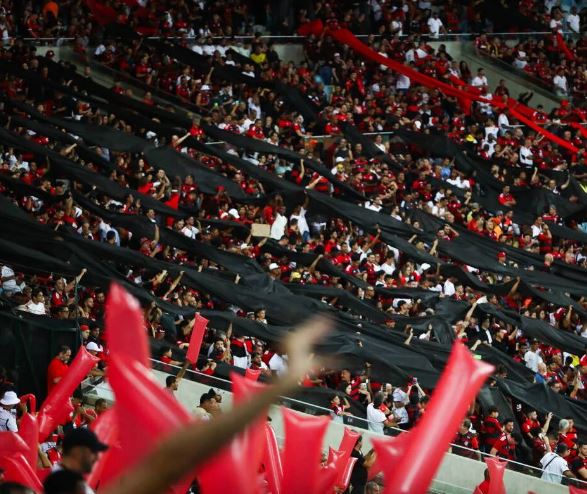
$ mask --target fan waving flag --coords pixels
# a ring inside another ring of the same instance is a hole
[[[195,317],[194,328],[191,335],[190,339],[189,348],[187,352],[186,358],[190,363],[194,364],[197,362],[203,338],[207,325],[209,321],[205,318],[199,315],[201,314],[196,314]]]

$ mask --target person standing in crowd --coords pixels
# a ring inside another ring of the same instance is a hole
[[[375,461],[376,457],[376,452],[372,449],[366,454],[364,456],[362,452],[363,440],[362,434],[361,436],[360,434],[351,453],[351,457],[358,458],[351,473],[350,483],[349,484],[352,488],[352,492],[362,493],[365,492],[368,479],[368,471]]]
[[[6,391],[0,401],[0,432],[18,432],[18,426],[16,418],[16,407],[20,404],[20,400],[14,391]]]
[[[47,477],[43,483],[44,494],[87,494],[86,485],[83,476],[76,472],[69,470],[62,470],[53,473]]]
[[[569,452],[568,448],[565,444],[561,443],[556,446],[555,452],[551,451],[549,445],[547,445],[547,452],[540,461],[543,472],[540,479],[561,485],[564,477],[571,478],[575,478],[575,476],[568,466],[567,459]]]
[[[512,434],[514,430],[514,420],[510,418],[504,420],[501,433],[494,443],[490,451],[490,455],[500,457],[509,460],[516,460],[516,440],[514,439]]]
[[[472,429],[472,424],[469,419],[465,419],[462,423],[453,441],[449,452],[472,459],[481,459],[481,455],[479,449],[479,442],[476,433],[470,429]]]
[[[60,471],[65,470],[84,476],[90,474],[100,454],[108,449],[108,445],[101,442],[93,431],[87,428],[77,428],[68,432],[63,439],[62,448],[62,461],[53,467],[53,471],[44,482],[53,482],[52,477]],[[94,494],[94,491],[85,483],[85,494]]]
[[[182,366],[182,367],[176,376],[170,375],[166,377],[166,384],[164,389],[168,392],[175,398],[177,398],[175,393],[178,391],[180,382],[183,378],[187,370],[188,364],[189,366],[189,361],[186,360]]]
[[[569,465],[573,473],[578,479],[583,481],[587,481],[587,442],[580,442],[577,455],[571,461],[570,459]]]
[[[50,362],[47,373],[47,391],[49,394],[52,390],[61,380],[65,376],[69,369],[68,363],[71,358],[72,353],[71,350],[68,346],[62,346],[56,356]]]
[[[384,434],[384,427],[394,427],[396,424],[391,411],[386,407],[384,412],[382,408],[383,402],[383,393],[379,392],[374,395],[372,403],[367,405],[367,416],[369,431],[380,434]]]
[[[502,430],[502,426],[498,419],[499,411],[497,407],[490,407],[485,418],[484,418],[482,426],[482,432],[484,452],[489,452],[493,447],[496,440],[501,436]]]

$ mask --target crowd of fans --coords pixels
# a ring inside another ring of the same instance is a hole
[[[374,136],[375,145],[404,170],[396,172],[382,159],[368,159],[360,144],[351,145],[342,135],[341,123],[352,123],[363,132],[384,132],[400,128],[447,135],[491,163],[493,176],[504,184],[499,200],[506,210],[517,203],[508,186],[543,187],[576,203],[580,198],[565,183],[552,180],[549,168],[575,176],[587,193],[583,134],[567,123],[586,120],[583,108],[565,103],[548,114],[539,108],[534,118],[582,150],[575,156],[517,123],[510,113],[479,102],[468,116],[454,99],[365,61],[326,38],[310,37],[305,44],[305,60],[298,64],[281,61],[273,47],[256,36],[248,51],[231,43],[230,35],[251,33],[254,26],[274,26],[278,33],[291,32],[302,21],[316,17],[345,19],[345,4],[316,4],[283,20],[262,3],[254,8],[242,2],[216,2],[214,9],[174,7],[165,18],[153,4],[145,6],[156,34],[196,35],[197,40],[183,43],[212,61],[204,72],[171,59],[145,44],[105,39],[91,52],[96,59],[153,87],[176,95],[199,108],[207,121],[217,127],[292,149],[325,164],[334,176],[368,197],[365,207],[421,228],[409,211],[417,208],[484,237],[543,256],[546,268],[555,260],[587,268],[587,251],[582,243],[553,236],[545,220],[565,224],[551,205],[530,224],[517,224],[509,211],[490,213],[471,200],[476,180],[460,172],[450,160],[432,157],[398,140]],[[438,292],[440,296],[470,302],[472,310],[453,327],[456,335],[474,349],[485,344],[501,350],[533,371],[536,382],[546,382],[553,391],[586,400],[587,359],[576,360],[550,345],[528,339],[518,328],[490,317],[479,320],[473,309],[484,301],[547,322],[559,330],[587,337],[587,322],[577,311],[520,295],[517,282],[507,296],[489,296],[422,266],[350,222],[316,216],[304,202],[288,212],[279,194],[263,207],[238,202],[219,189],[216,195],[202,193],[193,177],[179,179],[156,169],[140,154],[109,152],[117,167],[110,177],[130,189],[124,204],[102,195],[97,198],[101,207],[131,215],[144,214],[161,229],[169,228],[207,244],[257,260],[274,280],[345,288],[365,302],[389,314],[387,329],[396,332],[394,316],[417,316],[428,314],[420,300],[390,299],[377,293],[375,287],[417,287]],[[539,421],[535,411],[513,406],[516,416],[499,418],[497,409],[484,413],[474,404],[455,441],[453,452],[478,457],[477,450],[538,465],[545,452],[567,448],[572,472],[586,480],[587,447],[579,442],[570,417],[550,425],[550,415]],[[451,58],[443,46],[435,50],[414,35],[399,38],[398,34],[426,33],[437,6],[424,2],[369,2],[373,19],[379,5],[383,40],[367,42],[382,53],[430,76],[450,82],[453,76],[478,88],[487,99],[510,95],[505,81],[491,89],[483,72]],[[334,420],[343,420],[353,401],[365,409],[373,432],[412,428],[425,411],[429,393],[413,379],[399,387],[373,381],[367,361],[363,369],[316,369],[300,385],[333,389],[329,407]],[[57,275],[24,275],[3,264],[1,274],[2,294],[17,310],[64,319],[84,319],[80,330],[87,350],[101,357],[108,353],[102,337],[105,291],[84,285],[84,270],[73,280]],[[84,209],[69,196],[52,205],[32,196],[22,197],[3,184],[0,191],[41,223],[75,232],[86,239],[134,248],[144,255],[198,269],[222,269],[209,259],[195,257],[160,242],[159,238],[130,239],[127,232]],[[192,149],[179,137],[168,143],[113,117],[106,119],[96,106],[59,95],[39,100],[23,80],[4,74],[0,86],[5,95],[39,104],[46,114],[112,126],[170,145],[231,178],[249,197],[263,194],[263,183],[217,158]],[[260,371],[268,377],[287,370],[287,358],[278,346],[262,340],[212,328],[207,331],[199,371],[213,376],[218,362]],[[241,240],[220,229],[201,225],[204,219],[231,220],[246,226],[261,222],[270,226],[270,237],[287,249],[316,253],[369,285],[363,290],[319,271],[315,263],[305,268],[262,250],[266,241],[251,237]],[[279,93],[215,79],[214,67],[233,66],[264,79],[278,79],[301,90],[316,103],[330,139],[323,141],[311,137],[317,130],[298,113],[284,110]],[[166,270],[152,275],[126,265],[128,279],[175,305],[200,309],[226,309],[226,303],[182,284],[182,275],[171,277]],[[1,173],[59,197],[67,190],[35,155],[3,146]],[[337,197],[342,193],[317,173],[274,156],[234,150],[251,162],[288,181]],[[177,320],[178,336],[172,338],[162,322],[163,311],[154,303],[145,308],[146,331],[152,338],[166,342],[158,358],[164,363],[181,365],[172,350],[189,346],[193,320]],[[199,216],[170,222],[141,207],[132,194],[134,189],[163,201],[178,193],[180,205],[199,207]],[[13,131],[58,150],[81,166],[88,166],[75,151],[6,121]],[[34,52],[17,42],[5,51],[5,57],[35,69]],[[440,12],[444,30],[459,30],[460,13],[450,22],[450,9],[463,10],[459,2],[445,2]],[[65,29],[73,36],[91,35],[84,16],[74,15]],[[48,386],[55,385],[71,353],[63,348],[54,363]],[[538,44],[525,48],[528,60],[536,53],[554,67],[561,55],[541,50]],[[91,422],[93,413],[78,403],[72,421],[78,427]],[[486,283],[515,281],[476,269],[472,273]],[[267,323],[265,310],[250,313],[232,306],[236,315]],[[211,396],[205,396],[199,407],[212,417],[217,407]],[[459,234],[449,225],[437,232],[439,240],[450,240]],[[478,48],[491,54],[495,38],[478,38]],[[498,57],[518,57],[520,47],[500,51]],[[438,257],[435,242],[416,246]],[[53,445],[45,446],[49,463],[58,461]],[[138,97],[152,106],[157,104],[150,90]],[[93,379],[103,376],[104,362],[92,370]],[[362,32],[354,13],[346,23]],[[324,302],[343,309],[343,303],[328,296]],[[196,122],[188,135],[204,137]],[[5,23],[15,26],[5,1]],[[414,338],[409,325],[405,329],[406,345]],[[581,64],[564,66],[579,76]],[[111,90],[131,95],[117,82]],[[79,2],[71,2],[72,14],[83,8]],[[568,45],[581,56],[581,43]],[[570,228],[586,228],[576,222],[566,222]],[[514,434],[514,419],[521,428],[521,435]],[[431,330],[420,338],[435,339]],[[499,262],[511,263],[504,252]],[[504,378],[505,368],[499,368],[496,375]],[[38,35],[46,35],[44,23]]]
[[[514,45],[508,43],[498,36],[488,35],[483,34],[475,40],[476,49],[481,53],[503,61],[528,75],[536,78],[561,97],[571,98],[575,101],[580,102],[584,100],[587,89],[587,72],[585,68],[585,64],[587,57],[587,37],[562,39],[557,33],[561,30],[555,27],[550,34],[537,39],[533,38],[521,40]],[[562,48],[561,43],[565,43],[568,53]]]

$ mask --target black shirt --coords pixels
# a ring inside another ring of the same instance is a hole
[[[361,492],[360,488],[364,488],[367,482],[368,476],[367,470],[364,465],[365,460],[363,454],[355,449],[351,453],[351,457],[357,458],[357,461],[354,466],[351,474],[350,483],[353,487],[353,491],[358,490],[356,491]]]

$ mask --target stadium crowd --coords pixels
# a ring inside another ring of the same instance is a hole
[[[95,32],[79,1],[57,11],[48,1],[41,15],[26,14],[26,30],[33,37],[65,33],[77,38],[79,51],[152,87],[139,96],[118,83],[111,90],[157,107],[157,91],[174,94],[195,108],[209,125],[300,152],[306,160],[320,160],[335,178],[367,197],[364,207],[421,228],[411,211],[418,208],[448,223],[436,232],[438,240],[449,241],[459,235],[457,225],[494,241],[543,256],[545,273],[555,260],[587,268],[587,249],[581,242],[551,234],[549,222],[586,232],[586,224],[573,220],[565,222],[551,204],[528,224],[515,223],[511,209],[517,202],[509,187],[543,188],[577,204],[582,193],[569,187],[572,177],[587,194],[584,132],[569,123],[587,121],[584,107],[566,102],[548,114],[539,108],[533,118],[581,150],[573,154],[517,122],[511,113],[477,102],[469,115],[450,97],[360,58],[328,38],[309,36],[304,45],[305,60],[298,64],[282,61],[273,46],[256,35],[248,48],[234,46],[230,36],[255,33],[258,25],[278,34],[291,34],[304,21],[318,17],[348,26],[356,33],[373,33],[373,20],[383,37],[366,41],[379,52],[432,77],[452,83],[455,78],[475,86],[487,100],[510,95],[506,81],[491,89],[483,72],[451,58],[442,45],[436,51],[414,33],[436,35],[444,29],[454,32],[478,22],[487,28],[491,20],[481,17],[482,9],[464,14],[461,3],[402,2],[369,2],[371,11],[347,14],[346,3],[308,5],[308,9],[275,13],[261,2],[253,7],[243,2],[214,2],[214,9],[180,3],[161,14],[154,3],[129,9],[124,2],[111,2],[114,9],[143,34],[181,35],[183,45],[208,58],[209,67],[190,67],[140,42],[106,37],[89,50]],[[396,317],[429,315],[421,300],[389,299],[376,288],[420,288],[438,293],[440,297],[469,302],[472,310],[454,325],[454,333],[474,350],[483,345],[494,347],[530,369],[536,382],[546,382],[554,392],[586,400],[587,358],[575,359],[558,348],[527,337],[516,326],[474,313],[478,304],[487,303],[547,322],[558,330],[587,337],[587,320],[571,306],[561,307],[518,293],[518,280],[481,270],[470,270],[481,282],[514,282],[507,295],[487,295],[412,259],[346,220],[315,215],[304,202],[289,210],[279,194],[262,206],[232,199],[221,186],[214,194],[203,193],[192,175],[182,180],[154,167],[143,155],[97,148],[117,166],[108,177],[130,190],[123,203],[103,194],[93,200],[106,210],[147,217],[160,230],[168,228],[216,248],[255,259],[275,281],[342,288],[389,316],[384,326],[390,331],[404,331],[407,345],[415,338],[434,341],[432,330],[416,337],[408,324],[396,330]],[[136,239],[74,200],[58,173],[31,153],[3,145],[1,174],[63,199],[49,203],[29,194],[19,194],[3,182],[0,190],[30,216],[56,230],[73,231],[85,239],[133,248],[148,257],[202,270],[223,268],[214,262],[162,243],[159,237]],[[551,424],[551,416],[513,404],[511,417],[499,417],[497,410],[482,411],[474,404],[455,439],[454,453],[477,458],[480,451],[537,465],[551,449],[568,458],[574,476],[587,480],[587,445],[580,442],[571,416]],[[17,310],[64,319],[84,319],[80,329],[86,349],[104,360],[90,372],[95,380],[103,376],[108,354],[102,333],[105,291],[84,284],[85,270],[72,280],[57,274],[23,274],[5,263],[1,273],[2,294]],[[327,407],[335,420],[342,420],[354,402],[364,409],[373,432],[413,428],[426,409],[430,391],[413,379],[399,386],[373,381],[367,361],[361,369],[318,369],[299,384],[332,389]],[[121,129],[177,150],[228,176],[249,198],[264,195],[263,183],[220,159],[184,144],[188,136],[206,139],[197,119],[184,136],[175,136],[171,142],[105,113],[91,102],[38,88],[15,75],[3,74],[0,87],[6,97],[35,104],[41,113]],[[434,157],[397,138],[385,139],[384,134],[404,128],[419,133],[443,134],[491,164],[491,174],[504,185],[499,201],[504,211],[488,211],[472,199],[478,181],[458,170],[453,161]],[[287,370],[287,356],[266,340],[208,328],[198,370],[213,376],[218,362],[260,371],[268,377]],[[149,276],[132,266],[125,266],[127,279],[180,308],[226,309],[226,302],[182,284],[182,274],[174,278],[165,270]],[[237,66],[243,74],[282,81],[307,95],[317,107],[328,139],[317,138],[319,127],[284,106],[277,92],[213,77],[215,68]],[[318,172],[267,153],[245,151],[226,145],[228,151],[285,180],[339,198],[344,193]],[[157,358],[166,364],[183,365],[176,350],[188,347],[193,321],[177,319],[178,335],[165,331],[162,309],[153,303],[145,308],[146,331],[154,339],[164,343]],[[43,75],[44,63],[27,44],[7,39],[19,31],[9,2],[4,2],[4,58]],[[516,64],[521,50],[535,70],[540,61],[558,74],[559,55],[542,51],[540,42],[494,52],[495,38],[477,38],[477,48]],[[96,164],[88,164],[76,150],[10,121],[18,113],[13,107],[3,120],[3,126],[80,164],[107,173]],[[133,195],[134,190],[164,202],[175,198],[180,206],[198,208],[196,216],[170,220],[143,206]],[[345,124],[353,124],[362,132],[375,133],[374,144],[403,171],[393,168],[382,158],[369,158],[360,143],[351,144],[342,134]],[[267,224],[269,236],[240,239],[223,229],[207,226],[205,221],[218,219],[244,225]],[[320,255],[311,266],[302,266],[262,249],[269,238],[290,250]],[[84,427],[103,411],[103,402],[93,412],[76,395],[70,428]],[[321,257],[368,284],[364,289],[320,271],[316,266]],[[55,384],[66,370],[71,351],[64,347],[51,365],[48,388]],[[584,67],[578,62],[562,66],[574,78],[569,90],[577,97],[584,93]],[[7,410],[22,406],[12,393],[10,372],[4,372],[2,407]],[[60,462],[55,436],[43,446],[43,462]],[[230,306],[238,316],[268,323],[265,309],[253,313]],[[196,412],[213,416],[218,408],[208,394]],[[415,244],[417,248],[441,259],[436,242]],[[324,297],[327,304],[344,309],[337,297]],[[505,252],[500,252],[497,262],[513,265]],[[585,45],[569,45],[579,56]],[[562,172],[564,179],[554,180],[551,170]],[[528,6],[524,15],[541,11]],[[507,371],[498,367],[496,375],[502,378]]]

